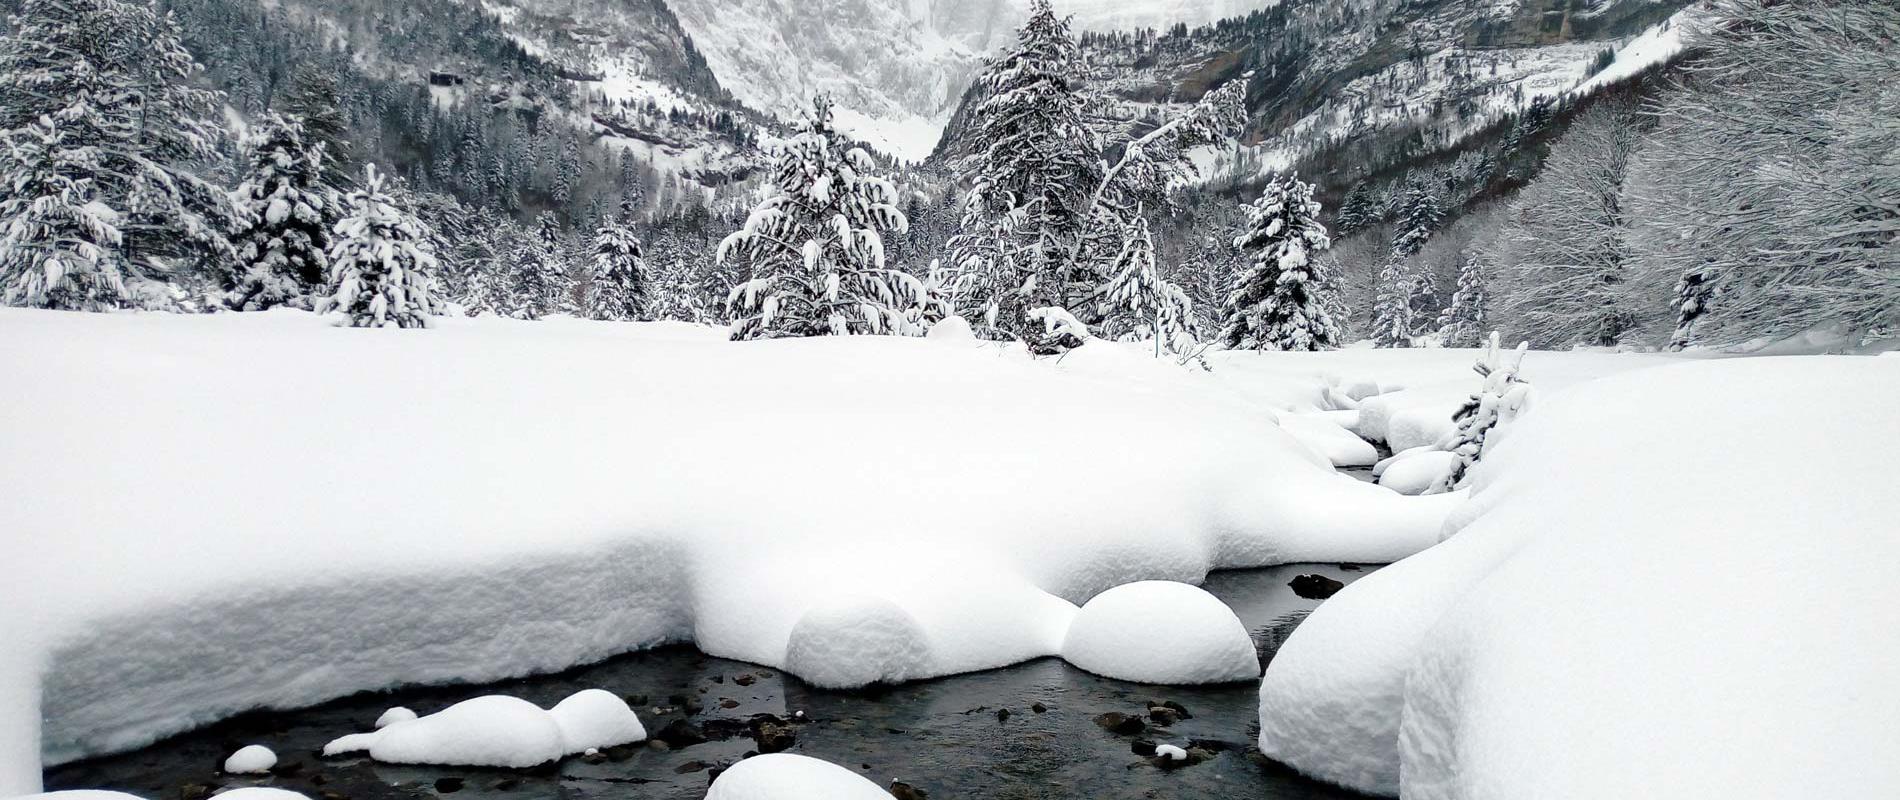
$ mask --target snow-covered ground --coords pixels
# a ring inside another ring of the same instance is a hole
[[[1891,359],[1815,356],[1695,362],[1616,376],[1545,398],[1475,472],[1472,500],[1451,515],[1447,542],[1354,583],[1317,610],[1280,650],[1262,683],[1261,748],[1311,775],[1371,792],[1421,798],[1746,798],[1887,796],[1900,784],[1900,739],[1891,732],[1900,707],[1900,594],[1892,576],[1900,555],[1894,452],[1900,449],[1900,364]],[[1525,371],[1536,379],[1536,352]]]
[[[838,677],[837,685],[967,672],[1060,653],[1080,603],[1116,585],[1148,579],[1198,582],[1209,569],[1301,561],[1391,562],[1431,544],[1458,496],[1407,498],[1338,474],[1313,446],[1348,438],[1323,415],[1301,415],[1300,432],[1280,429],[1275,408],[1310,411],[1323,386],[1277,386],[1268,367],[1203,372],[1156,361],[1138,348],[1092,344],[1057,362],[973,342],[871,338],[729,344],[716,332],[679,325],[451,320],[430,331],[341,330],[302,312],[209,316],[91,315],[1,309],[0,485],[14,487],[0,513],[14,562],[0,594],[0,793],[36,790],[39,763],[125,749],[250,708],[295,706],[404,682],[480,681],[561,668],[664,642],[692,641],[708,653]],[[888,656],[867,673],[861,655]]]

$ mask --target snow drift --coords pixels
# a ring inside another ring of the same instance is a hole
[[[1900,744],[1890,726],[1900,714],[1900,595],[1891,574],[1900,557],[1894,452],[1900,449],[1900,363],[1851,356],[1697,362],[1608,378],[1544,400],[1476,471],[1474,498],[1448,521],[1449,541],[1354,583],[1317,610],[1279,651],[1261,687],[1261,749],[1311,775],[1367,791],[1411,798],[1752,798],[1881,796],[1900,783]]]
[[[1054,363],[982,343],[874,338],[728,343],[716,333],[678,325],[451,320],[431,331],[339,330],[298,311],[212,316],[88,315],[0,309],[0,371],[11,379],[0,399],[0,484],[16,488],[0,508],[0,526],[19,562],[0,593],[9,651],[0,655],[0,793],[37,789],[37,750],[49,763],[129,748],[251,708],[302,706],[354,692],[412,682],[482,681],[558,669],[665,642],[691,641],[710,654],[796,669],[840,685],[985,669],[1059,653],[1079,603],[1110,587],[1145,578],[1197,582],[1211,569],[1308,560],[1390,562],[1431,544],[1455,498],[1406,498],[1332,472],[1329,460],[1277,426],[1275,408],[1212,377],[1102,342]]]

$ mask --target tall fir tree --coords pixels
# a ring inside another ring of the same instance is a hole
[[[1085,207],[1100,180],[1101,166],[1095,136],[1086,123],[1085,100],[1076,87],[1080,53],[1068,20],[1057,16],[1048,0],[1032,0],[1030,17],[1018,31],[1015,45],[992,61],[978,81],[984,96],[974,107],[968,154],[957,163],[962,183],[972,186],[963,205],[961,231],[949,241],[953,264],[960,274],[958,294],[968,307],[959,310],[993,333],[1021,337],[1037,336],[1041,328],[1025,316],[1029,308],[1068,305],[1073,273],[1081,267],[1068,258],[1071,245],[1083,234]]]
[[[1478,255],[1468,255],[1461,265],[1457,288],[1450,301],[1437,320],[1444,346],[1461,348],[1476,347],[1482,343],[1488,314],[1489,299],[1486,286],[1488,275],[1483,261]]]
[[[235,265],[226,283],[228,305],[239,310],[262,310],[281,305],[310,308],[311,296],[322,289],[328,279],[329,218],[335,216],[340,199],[323,184],[324,146],[307,141],[301,122],[270,113],[255,126],[243,146],[248,167],[242,182],[232,194],[233,204],[244,214],[244,224],[233,238],[236,251]]]
[[[647,314],[649,284],[641,243],[634,234],[626,217],[616,220],[610,220],[599,229],[594,242],[591,277],[587,285],[582,311],[591,319],[627,321],[645,319]]]
[[[13,233],[0,241],[0,264],[6,264],[9,302],[27,305],[101,309],[131,304],[131,278],[178,279],[180,270],[206,266],[223,270],[233,256],[228,236],[238,220],[225,192],[192,172],[195,163],[216,161],[223,130],[217,119],[218,95],[190,83],[200,67],[181,43],[175,19],[133,0],[20,0],[12,32],[0,37],[0,136],[26,147],[0,156],[0,186],[33,185],[48,204],[86,207],[87,222],[68,216],[65,223],[94,229],[84,246],[87,256],[50,257],[32,236],[49,230],[50,213],[35,201],[13,203],[0,225]],[[58,181],[44,180],[48,165],[58,165],[64,176]],[[38,278],[24,278],[19,270],[36,267],[46,270]],[[108,220],[118,233],[108,237],[99,223]]]
[[[355,144],[352,140],[337,77],[325,67],[314,62],[300,67],[293,73],[290,84],[279,104],[285,114],[299,120],[303,127],[305,141],[310,145],[322,147],[325,154],[323,173],[325,185],[339,193],[351,186],[359,167]]]
[[[35,123],[24,128],[0,132],[8,192],[0,195],[0,301],[8,305],[96,311],[117,307],[127,295],[117,249],[123,241],[116,212],[98,202],[94,178],[102,168],[96,149],[71,146],[63,130],[53,125]]]
[[[742,229],[728,236],[718,247],[716,261],[723,263],[736,252],[748,261],[751,278],[733,287],[727,298],[734,340],[827,335],[910,333],[911,310],[923,301],[923,286],[914,276],[886,267],[883,238],[886,233],[904,233],[909,223],[897,206],[896,187],[876,173],[878,168],[865,150],[849,147],[832,126],[832,101],[821,95],[815,101],[802,133],[787,143],[770,170],[765,198],[752,210]]]
[[[1197,337],[1198,324],[1193,314],[1192,303],[1183,290],[1162,278],[1158,270],[1152,236],[1146,218],[1137,214],[1123,238],[1125,244],[1112,265],[1111,275],[1098,298],[1094,316],[1101,320],[1098,327],[1101,336],[1126,341],[1148,341],[1153,343],[1157,354],[1183,351]]]
[[[1419,282],[1410,267],[1410,260],[1422,249],[1442,220],[1443,212],[1437,197],[1423,181],[1415,179],[1408,185],[1402,201],[1400,217],[1388,257],[1380,272],[1374,316],[1373,335],[1376,346],[1387,348],[1409,348],[1416,329],[1415,306]]]
[[[1694,328],[1697,321],[1710,310],[1717,286],[1705,270],[1691,270],[1683,275],[1676,285],[1674,306],[1676,313],[1675,323],[1668,349],[1672,351],[1680,351],[1695,343]]]
[[[1313,198],[1313,186],[1290,174],[1277,177],[1247,209],[1249,220],[1246,232],[1234,240],[1234,246],[1250,254],[1253,262],[1236,280],[1223,306],[1222,342],[1230,349],[1309,351],[1338,347],[1341,332],[1326,303],[1318,256],[1332,245],[1320,220],[1321,204]]]
[[[400,208],[384,188],[385,178],[368,164],[361,188],[349,196],[349,212],[336,227],[330,253],[333,294],[319,306],[322,311],[339,311],[347,315],[351,327],[429,327],[430,318],[441,313],[443,306],[436,294],[433,275],[437,263],[425,228],[408,209]]]
[[[558,220],[552,212],[542,212],[535,220],[535,230],[520,238],[513,251],[513,299],[511,315],[523,320],[535,320],[568,310],[569,278],[563,259],[563,251]]]

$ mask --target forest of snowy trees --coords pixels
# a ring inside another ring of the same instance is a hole
[[[282,306],[342,312],[353,325],[417,327],[442,314],[730,323],[735,338],[857,334],[916,335],[954,314],[987,339],[1047,340],[1047,308],[1105,338],[1146,342],[1180,356],[1204,347],[1317,350],[1368,338],[1380,347],[1478,346],[1492,329],[1542,348],[1731,346],[1828,327],[1855,339],[1892,335],[1900,314],[1900,8],[1878,2],[1718,0],[1697,21],[1678,63],[1591,94],[1536,99],[1489,131],[1343,185],[1317,160],[1264,176],[1200,174],[1196,148],[1225,148],[1247,135],[1246,99],[1272,76],[1236,75],[1171,114],[1105,127],[1085,77],[1085,47],[1159,46],[1157,34],[1078,36],[1048,0],[1037,0],[1013,44],[991,58],[944,158],[905,166],[849,141],[831,125],[832,100],[819,97],[799,129],[765,137],[736,110],[688,120],[652,104],[609,102],[601,125],[693,123],[758,156],[759,168],[712,188],[661,171],[593,131],[505,98],[493,103],[441,102],[427,86],[402,87],[354,72],[346,52],[315,45],[303,67],[245,64],[180,16],[209,17],[204,0],[19,0],[0,46],[0,300],[9,305],[81,310],[258,311]],[[496,59],[533,60],[506,41],[492,42]]]

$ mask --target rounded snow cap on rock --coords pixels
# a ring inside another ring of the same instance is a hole
[[[214,797],[226,800],[310,800],[307,795],[288,790],[269,787],[244,787],[217,793]]]
[[[643,725],[635,713],[622,698],[610,692],[596,688],[577,692],[558,703],[550,711],[564,738],[565,750],[570,753],[615,746],[645,740],[647,735]]]
[[[870,780],[848,769],[819,759],[786,753],[760,755],[743,760],[720,774],[705,796],[705,800],[890,800],[891,795]]]
[[[277,756],[272,750],[261,745],[254,744],[240,748],[224,761],[223,772],[230,774],[259,774],[268,772],[277,764]]]
[[[788,643],[784,669],[818,687],[835,689],[856,688],[879,682],[899,682],[923,675],[929,660],[929,648],[921,627],[909,613],[888,599],[866,595],[849,595],[826,600],[808,610],[793,627]]]
[[[17,796],[11,800],[144,800],[135,795],[116,791],[98,790],[65,790],[43,793]]]
[[[1166,581],[1144,581],[1117,586],[1088,601],[1072,621],[1061,655],[1078,668],[1114,679],[1157,684],[1197,684],[1250,680],[1260,677],[1258,658],[1248,631],[1233,612],[1215,597],[1194,585]]]
[[[418,715],[413,710],[400,706],[387,709],[374,723],[374,729],[380,730],[396,723],[417,719]]]
[[[387,763],[526,768],[557,760],[565,755],[563,735],[552,714],[528,701],[511,696],[491,695],[470,699],[433,714],[392,725],[376,733],[368,749],[372,759]]]
[[[935,340],[948,341],[974,341],[976,337],[970,324],[961,316],[951,315],[931,326],[926,334],[926,338]]]

